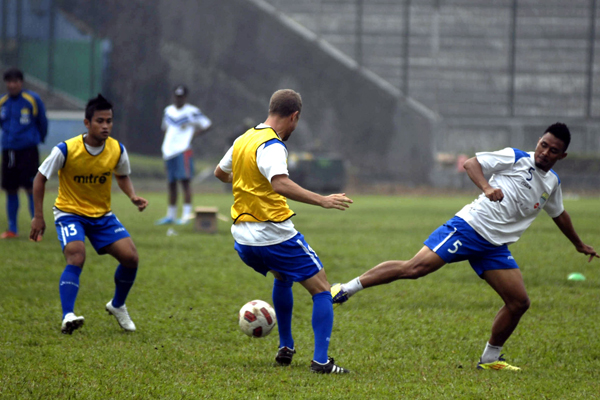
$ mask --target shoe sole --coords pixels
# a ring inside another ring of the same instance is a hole
[[[84,320],[75,320],[67,322],[65,327],[61,329],[62,334],[67,334],[71,335],[74,331],[82,327],[84,323]]]
[[[290,357],[276,357],[275,360],[279,365],[284,366],[288,366],[291,364],[292,360],[292,358]]]

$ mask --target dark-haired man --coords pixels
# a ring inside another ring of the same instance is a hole
[[[297,230],[290,218],[296,214],[288,207],[286,198],[330,209],[345,210],[352,201],[342,193],[323,196],[304,189],[289,179],[287,167],[287,148],[284,142],[288,140],[298,123],[302,107],[302,100],[298,93],[289,89],[276,91],[271,98],[267,120],[237,138],[215,169],[215,176],[223,182],[231,182],[233,187],[234,203],[231,209],[233,223],[231,231],[235,241],[235,248],[243,262],[265,276],[269,271],[275,276],[272,297],[278,322],[279,338],[279,348],[275,360],[281,365],[289,365],[296,351],[291,328],[293,304],[292,284],[299,281],[312,296],[313,302],[312,322],[315,344],[310,370],[316,373],[347,373],[346,369],[338,366],[327,354],[334,319],[330,287],[320,259]]]
[[[599,256],[592,247],[583,243],[575,231],[569,215],[563,206],[560,180],[557,174],[551,169],[556,162],[566,157],[571,134],[565,124],[555,123],[547,128],[538,142],[534,152],[525,152],[511,147],[495,152],[482,152],[466,161],[464,166],[470,178],[483,193],[430,235],[422,249],[409,261],[385,261],[351,281],[341,285],[336,283],[332,288],[333,301],[336,305],[344,302],[352,295],[364,288],[380,285],[401,279],[416,279],[438,270],[447,263],[468,260],[475,272],[499,294],[504,303],[493,322],[491,336],[478,364],[478,369],[517,370],[521,368],[510,365],[502,358],[501,349],[529,307],[530,303],[519,268],[507,246],[517,241],[543,208],[579,252],[589,256],[589,261]],[[484,174],[493,174],[488,182]]]
[[[2,187],[5,191],[7,196],[6,207],[8,219],[8,229],[0,235],[1,240],[18,237],[18,218],[19,200],[18,191],[19,187],[24,188],[28,196],[30,213],[33,218],[33,207],[32,186],[39,164],[38,144],[44,142],[47,132],[48,124],[44,105],[38,94],[32,91],[23,89],[23,72],[13,67],[4,73],[4,80],[8,93],[0,98],[0,126],[2,130]]]
[[[211,120],[203,114],[199,108],[187,103],[188,91],[187,86],[179,85],[174,89],[174,103],[165,108],[162,123],[162,129],[165,134],[161,149],[166,168],[168,183],[168,200],[167,215],[154,223],[160,225],[175,223],[181,225],[188,223],[193,218],[191,181],[194,171],[192,144],[193,139],[210,128],[212,124]],[[178,181],[181,185],[183,194],[183,204],[181,218],[176,220],[178,191],[177,186]]]
[[[67,264],[60,278],[59,291],[63,313],[61,333],[70,334],[83,325],[85,317],[74,315],[74,306],[79,287],[79,279],[86,257],[84,240],[86,235],[98,254],[111,254],[119,263],[114,276],[116,287],[114,297],[106,305],[106,310],[116,317],[118,323],[125,331],[135,331],[136,327],[128,314],[125,301],[137,275],[138,253],[130,235],[111,210],[111,187],[113,172],[119,186],[139,211],[143,211],[149,202],[136,195],[130,177],[130,165],[125,147],[116,140],[110,137],[113,125],[112,105],[101,94],[87,103],[84,123],[88,132],[56,145],[39,168],[33,186],[35,214],[31,224],[30,240],[39,241],[45,230],[43,203],[46,181],[58,172],[59,180],[58,196],[54,206],[54,218],[59,241]]]

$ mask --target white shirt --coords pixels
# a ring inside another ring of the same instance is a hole
[[[491,243],[498,246],[516,242],[537,216],[543,208],[552,219],[558,217],[564,210],[560,180],[557,174],[552,170],[545,172],[535,166],[534,152],[526,152],[511,148],[507,148],[494,152],[483,152],[475,154],[485,175],[493,174],[489,181],[490,185],[495,188],[500,188],[504,194],[502,202],[492,202],[483,193],[475,200],[461,209],[456,215],[464,220],[483,237]]]
[[[266,246],[281,243],[290,239],[298,233],[291,219],[279,223],[269,222],[242,222],[232,225],[231,231],[235,241],[240,244],[254,246]],[[260,172],[264,176],[271,182],[272,178],[277,175],[289,175],[287,167],[287,161],[288,153],[286,147],[282,144],[277,143],[266,147],[262,144],[257,150],[257,165]],[[232,173],[233,153],[233,145],[227,152],[218,165],[225,173]],[[269,126],[260,123],[256,128],[264,128]]]
[[[162,150],[163,159],[168,160],[182,153],[190,148],[195,129],[207,130],[212,124],[211,120],[207,117],[195,106],[188,104],[184,104],[182,108],[177,108],[174,104],[165,108],[162,123],[162,128],[165,132],[165,136],[163,142],[161,150]]]
[[[65,157],[59,147],[55,146],[48,157],[43,162],[37,170],[48,179],[57,174],[60,169],[64,166],[65,161]],[[116,167],[114,171],[115,175],[123,176],[130,175],[131,171],[130,164],[127,152],[123,145],[123,150]],[[100,154],[105,146],[93,147],[84,142],[87,151],[93,156]],[[63,216],[73,214],[60,211],[55,207],[53,208],[55,220]],[[111,215],[112,211],[104,215]]]

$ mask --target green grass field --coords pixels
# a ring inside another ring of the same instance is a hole
[[[278,343],[276,332],[263,339],[249,339],[237,329],[237,312],[244,303],[255,298],[270,301],[272,278],[263,278],[244,265],[235,253],[228,222],[220,222],[218,235],[195,233],[193,226],[177,227],[178,236],[166,236],[167,228],[154,226],[152,222],[165,214],[166,195],[162,193],[140,193],[151,201],[148,210],[139,214],[120,192],[114,193],[114,211],[132,234],[140,255],[140,272],[126,304],[139,330],[126,334],[104,310],[104,304],[112,297],[115,261],[108,256],[97,256],[90,245],[75,312],[86,317],[85,326],[71,336],[61,334],[58,282],[64,263],[50,211],[55,192],[51,189],[46,198],[47,233],[40,244],[26,240],[29,222],[21,196],[20,239],[0,242],[1,261],[0,272],[0,397],[10,399],[198,399],[302,399],[588,399],[600,397],[600,260],[587,264],[544,212],[511,251],[522,269],[532,305],[504,349],[509,362],[522,368],[521,373],[478,371],[475,366],[487,340],[494,315],[501,306],[499,297],[463,263],[448,265],[436,273],[416,281],[401,281],[363,291],[337,310],[330,354],[353,373],[345,376],[310,375],[308,368],[312,355],[311,298],[300,285],[295,285],[294,333],[298,352],[290,368],[273,366]],[[410,258],[430,233],[472,198],[468,197],[391,197],[355,196],[355,204],[344,213],[291,202],[295,224],[323,260],[330,282],[347,281],[383,260]],[[598,197],[564,201],[584,242],[600,249]],[[195,205],[217,206],[227,216],[232,196],[196,194]],[[577,283],[566,279],[569,272],[582,272],[588,280]],[[4,197],[1,198],[0,227],[5,227]]]

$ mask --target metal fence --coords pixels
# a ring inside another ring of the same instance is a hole
[[[594,118],[600,117],[600,74],[598,48],[598,0],[293,0],[267,0],[272,4],[352,57],[362,66],[373,71],[397,87],[406,95],[413,97],[444,116],[500,116],[504,117],[555,116]]]
[[[48,91],[59,91],[82,101],[86,100],[101,90],[106,61],[110,46],[108,42],[96,38],[93,33],[93,26],[76,26],[66,13],[59,12],[56,0],[0,0],[0,60],[3,66],[16,66],[23,70],[27,76],[41,81]]]

